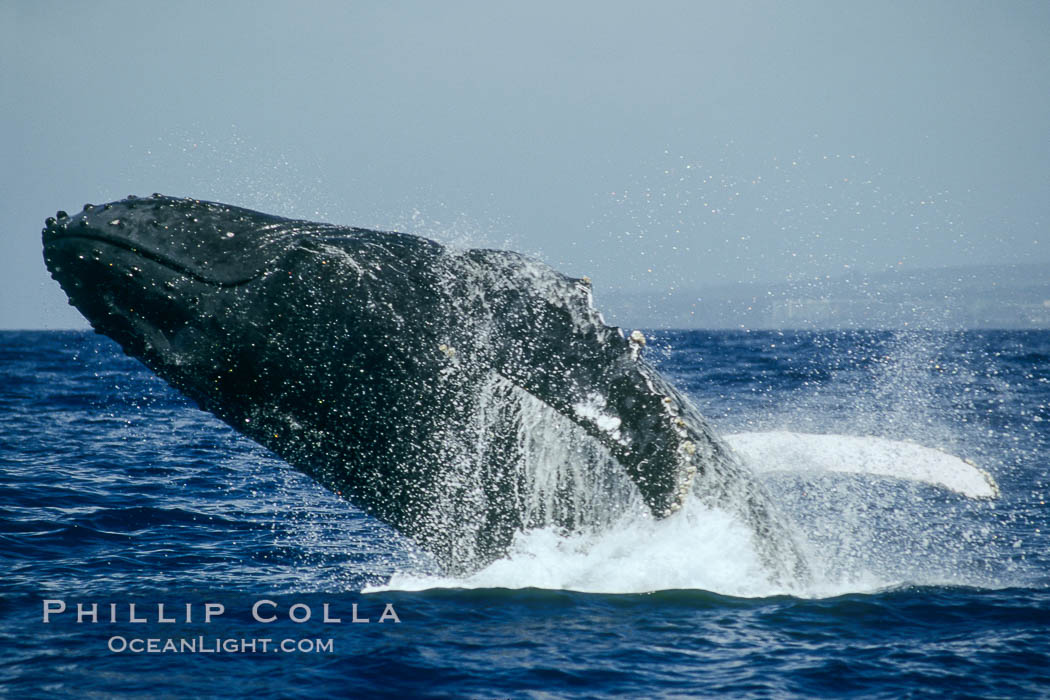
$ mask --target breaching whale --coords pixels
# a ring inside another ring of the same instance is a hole
[[[346,499],[415,540],[449,572],[472,571],[505,553],[517,531],[538,526],[578,529],[596,523],[595,510],[638,507],[661,519],[679,510],[690,491],[711,505],[731,509],[751,525],[773,578],[803,573],[805,561],[762,489],[710,428],[697,409],[644,359],[644,336],[606,325],[591,303],[590,280],[570,278],[539,262],[509,251],[452,249],[421,237],[283,218],[224,204],[156,195],[97,205],[47,218],[43,238],[46,266],[90,324],[199,405]],[[523,436],[532,423],[564,423],[562,451],[542,458],[572,464],[545,482],[527,458],[545,446]]]

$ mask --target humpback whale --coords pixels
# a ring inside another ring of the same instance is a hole
[[[690,402],[645,360],[645,335],[608,326],[592,305],[590,280],[570,278],[527,256],[501,250],[455,249],[412,235],[288,219],[225,204],[157,195],[96,205],[48,218],[42,233],[46,266],[91,325],[199,405],[339,495],[413,539],[451,573],[473,571],[507,552],[516,532],[541,525],[573,530],[595,525],[620,509],[645,509],[655,518],[672,516],[691,492],[712,506],[730,509],[751,524],[772,578],[795,577],[805,570],[805,560],[765,492]],[[561,424],[561,451],[554,456],[547,441],[527,434],[539,424]],[[544,462],[557,462],[553,476],[538,474],[537,453]]]

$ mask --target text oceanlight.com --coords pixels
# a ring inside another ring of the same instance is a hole
[[[269,638],[208,638],[201,636],[190,638],[129,638],[117,635],[109,638],[107,645],[110,651],[116,653],[224,653],[228,654],[245,653],[334,653],[334,644],[332,639],[288,639],[276,640]]]

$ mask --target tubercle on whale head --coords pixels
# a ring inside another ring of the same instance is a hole
[[[638,330],[633,330],[627,337],[629,344],[629,351],[631,359],[636,361],[640,359],[641,353],[646,344],[646,339],[644,334]]]

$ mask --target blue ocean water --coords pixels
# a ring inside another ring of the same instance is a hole
[[[811,554],[815,579],[784,588],[763,579],[738,525],[702,508],[659,523],[626,521],[620,529],[591,539],[541,532],[524,537],[508,559],[464,580],[444,579],[424,553],[184,399],[108,340],[85,332],[0,332],[0,694],[16,697],[460,697],[905,696],[1024,697],[1050,694],[1050,578],[1047,462],[1050,455],[1050,332],[751,332],[655,333],[647,352],[723,433],[772,435],[784,431],[918,443],[970,461],[996,479],[1000,498],[973,498],[917,479],[800,469],[767,473],[764,482]]]

